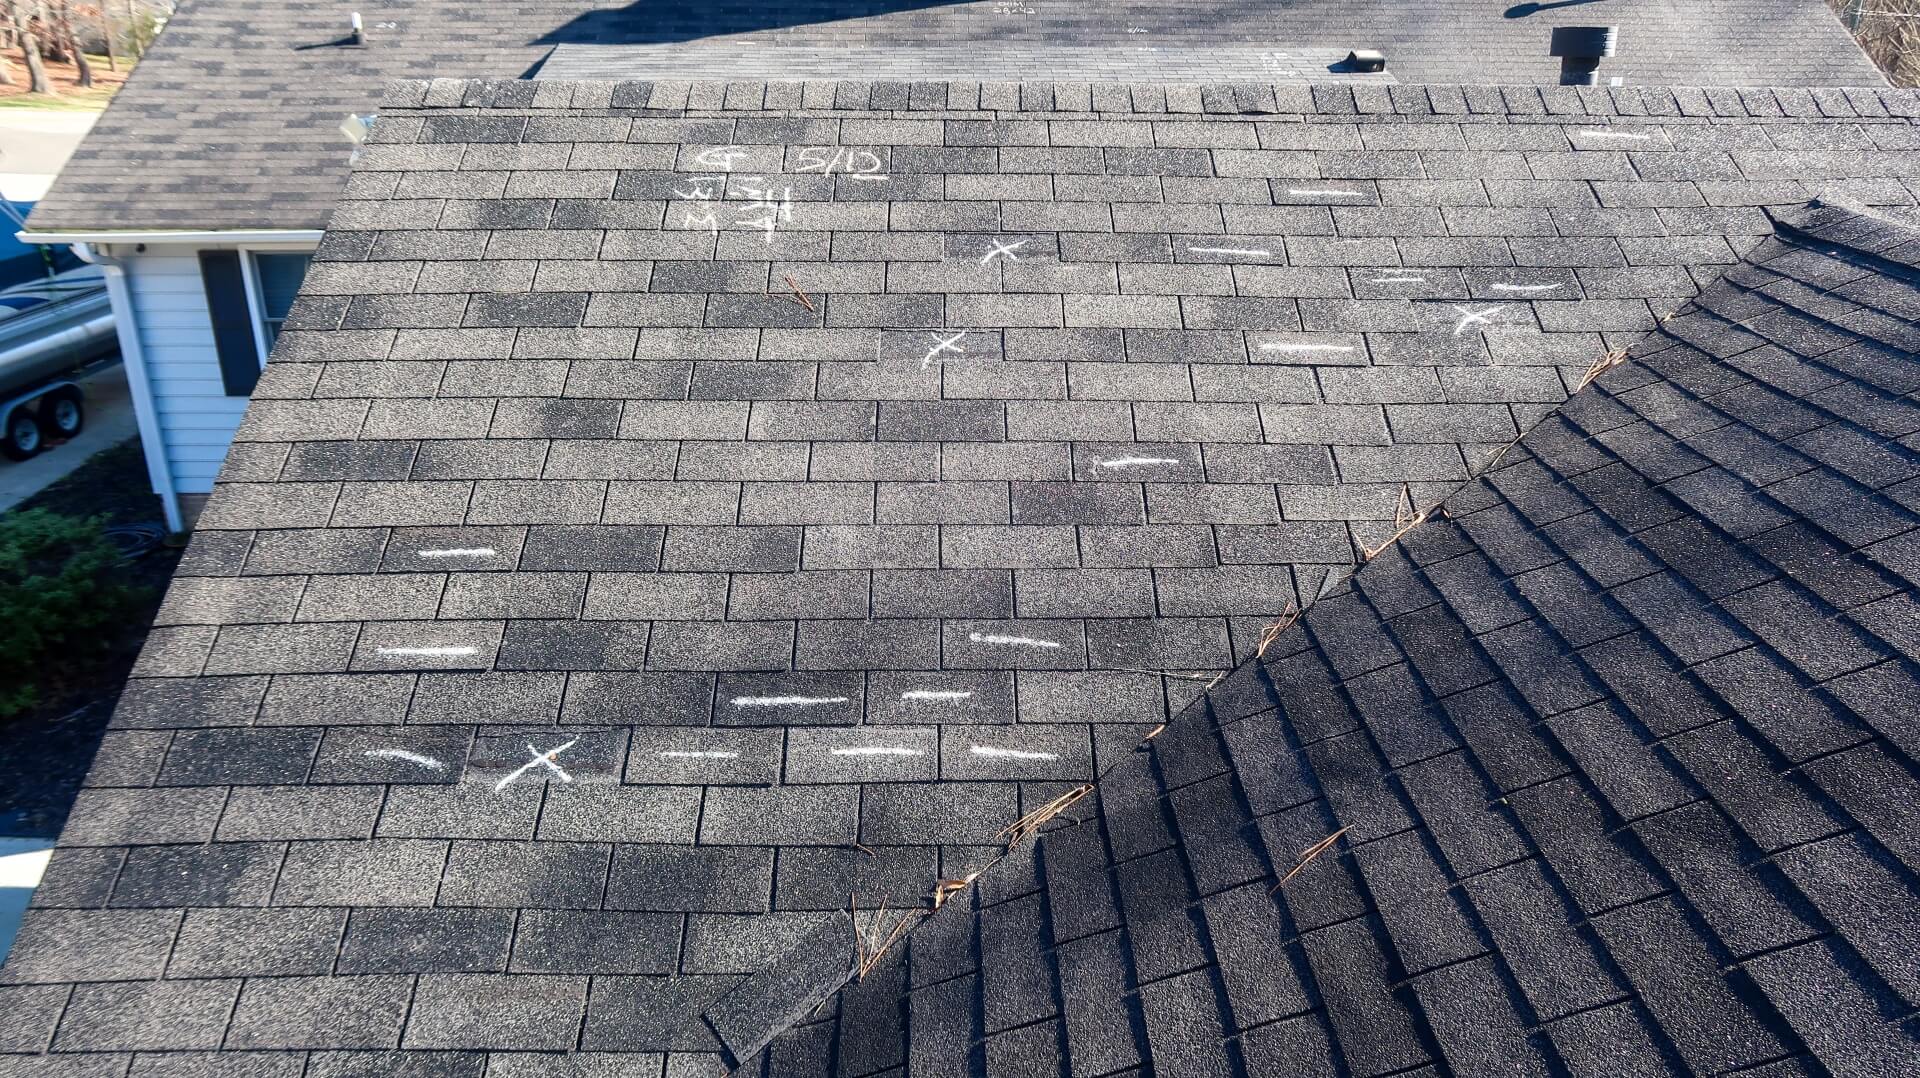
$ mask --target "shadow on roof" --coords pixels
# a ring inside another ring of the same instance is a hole
[[[777,30],[790,27],[874,18],[916,10],[951,6],[951,0],[809,0],[797,4],[727,3],[712,5],[690,0],[645,0],[622,7],[587,11],[531,42],[546,45],[571,44],[625,45],[665,43]]]

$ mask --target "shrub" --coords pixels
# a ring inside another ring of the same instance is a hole
[[[85,676],[126,637],[127,619],[138,615],[141,590],[124,583],[119,553],[103,534],[98,520],[73,518],[37,509],[0,514],[0,719],[19,714],[39,702],[45,690]]]

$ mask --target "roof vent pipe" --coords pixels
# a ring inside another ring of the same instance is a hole
[[[1551,34],[1550,55],[1561,58],[1561,85],[1598,85],[1597,71],[1601,58],[1616,55],[1618,27],[1588,27],[1569,26],[1553,28]]]
[[[350,13],[350,41],[352,45],[360,46],[365,44],[365,38],[362,17],[358,11]]]

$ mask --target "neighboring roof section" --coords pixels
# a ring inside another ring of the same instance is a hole
[[[1916,726],[1920,564],[1920,233],[1841,207],[1817,207],[1724,277],[1382,555],[1124,763],[1038,841],[1039,855],[1002,864],[914,933],[896,960],[844,993],[838,1013],[774,1043],[771,1073],[877,1074],[906,1061],[923,1073],[1391,1074],[1719,1074],[1894,1076],[1920,1073],[1920,981],[1912,958],[1920,930],[1920,726]]]
[[[1082,3],[1077,0],[1013,0],[956,4],[887,0],[880,3],[712,4],[686,0],[595,7],[575,0],[545,0],[488,6],[483,19],[471,3],[434,0],[366,11],[367,45],[346,47],[347,9],[265,0],[191,0],[181,5],[33,216],[40,230],[320,228],[338,195],[351,147],[337,129],[347,113],[370,111],[388,80],[429,76],[512,78],[534,71],[556,45],[632,46],[664,59],[668,67],[626,70],[626,78],[875,78],[867,50],[963,50],[1022,78],[1079,80],[1131,78],[1132,49],[1161,48],[1166,74],[1190,57],[1192,82],[1222,76],[1214,48],[1285,56],[1378,46],[1390,53],[1390,71],[1404,81],[1539,84],[1557,82],[1557,61],[1545,55],[1552,25],[1602,21],[1622,26],[1622,51],[1605,69],[1635,85],[1876,86],[1884,82],[1822,0],[1611,1],[1603,5],[1503,5],[1482,0],[1435,0],[1410,13],[1403,0],[1335,0]],[[964,75],[949,69],[900,76],[921,80]]]

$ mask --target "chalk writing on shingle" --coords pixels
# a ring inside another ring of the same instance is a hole
[[[873,150],[859,147],[823,146],[806,146],[798,148],[794,168],[796,173],[843,174],[860,179],[886,180],[881,159]]]
[[[1002,758],[1024,760],[1058,760],[1057,754],[1044,752],[1023,750],[975,744],[970,746],[969,751],[973,755],[991,758]]]
[[[371,758],[392,758],[415,764],[430,770],[444,770],[446,765],[438,759],[408,750],[396,748],[382,748],[365,751],[364,756]]]
[[[849,702],[849,697],[840,696],[772,695],[774,696],[742,696],[733,698],[732,702],[733,706],[743,708],[799,707],[822,706]]]
[[[929,368],[942,353],[947,352],[964,355],[966,350],[957,343],[966,335],[966,331],[959,331],[943,339],[938,333],[931,334],[936,342],[922,357],[921,366],[923,370]]]
[[[527,743],[526,747],[531,757],[529,761],[500,780],[494,787],[496,792],[503,790],[509,785],[535,767],[544,767],[564,783],[571,783],[574,779],[557,762],[560,753],[577,743],[577,738],[542,752],[531,743]]]
[[[1060,642],[1025,636],[975,632],[969,632],[968,638],[971,642],[1007,646],[1018,646],[1050,649],[1062,647]]]
[[[1492,316],[1503,309],[1505,305],[1496,305],[1477,311],[1458,305],[1453,305],[1453,309],[1462,316],[1453,331],[1453,336],[1458,336],[1474,325],[1493,325]]]

